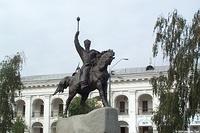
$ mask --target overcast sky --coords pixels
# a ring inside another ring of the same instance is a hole
[[[151,48],[153,43],[153,28],[158,16],[162,15],[167,16],[167,14],[175,9],[188,20],[191,20],[195,12],[199,9],[200,1],[198,0],[0,0],[0,61],[2,61],[6,55],[12,55],[18,52],[24,52],[26,59],[22,72],[22,76],[33,75],[53,74],[64,73],[72,73],[75,69],[77,65],[81,61],[75,49],[73,41],[77,26],[76,17],[80,15],[80,36],[79,38],[82,45],[85,39],[89,39],[92,41],[91,48],[101,51],[109,49],[113,49],[116,54],[115,59],[112,64],[125,57],[129,59],[128,61],[123,61],[116,65],[114,69],[137,67],[143,67],[149,64],[150,58],[152,56],[152,52]],[[153,65],[165,65],[161,58],[157,58],[152,61]]]

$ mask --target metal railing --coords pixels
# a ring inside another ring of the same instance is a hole
[[[25,117],[25,112],[16,112],[16,116],[19,117]]]
[[[138,108],[138,115],[152,115],[153,113],[153,109],[151,108],[144,109],[140,108]]]
[[[44,112],[37,111],[33,111],[32,113],[32,117],[43,117],[44,116]]]
[[[63,112],[61,111],[51,111],[51,117],[62,117],[63,116]]]
[[[126,109],[120,110],[118,107],[117,109],[118,115],[128,115],[128,109]]]

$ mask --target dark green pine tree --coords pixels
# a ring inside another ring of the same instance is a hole
[[[153,87],[153,93],[159,98],[160,102],[159,106],[157,110],[154,115],[153,120],[157,126],[159,133],[172,133],[181,130],[186,130],[191,118],[193,118],[196,113],[199,113],[200,103],[200,72],[199,68],[200,46],[200,10],[195,13],[193,18],[191,22],[187,23],[185,19],[174,10],[173,12],[169,14],[167,18],[161,17],[158,18],[154,28],[154,32],[156,36],[155,41],[153,47],[153,52],[154,58],[158,53],[161,50],[163,54],[163,58],[169,62],[169,68],[166,74],[160,74],[160,76],[152,78],[151,82]]]
[[[79,97],[75,97],[72,101],[71,103],[68,112],[69,110],[69,116],[71,116],[76,115],[89,113],[91,111],[95,109],[100,108],[100,106],[97,101],[99,100],[95,98],[89,99],[86,100],[86,104],[83,106],[80,105],[81,98]]]
[[[12,133],[24,133],[24,131],[27,127],[26,128],[25,122],[21,117],[17,117],[12,127]]]
[[[14,100],[16,91],[18,90],[20,91],[23,87],[23,85],[21,81],[20,70],[21,72],[23,60],[20,54],[18,53],[13,57],[8,57],[0,63],[0,133],[6,133],[11,131],[13,123],[14,116],[15,112],[14,113],[15,102]]]

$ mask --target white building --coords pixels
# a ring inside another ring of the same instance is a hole
[[[153,70],[146,70],[146,68],[140,68],[126,69],[116,70],[113,75],[111,79],[111,106],[117,109],[119,114],[119,120],[121,129],[121,133],[147,133],[156,132],[156,128],[151,119],[152,115],[152,111],[155,109],[158,104],[158,100],[153,96],[152,92],[152,88],[148,80],[153,76],[157,76],[161,72],[166,73],[167,67],[163,66],[164,67],[157,67]],[[64,93],[53,96],[52,95],[55,90],[57,85],[61,79],[70,74],[60,74],[56,75],[47,75],[33,76],[23,77],[23,81],[25,88],[21,93],[20,97],[16,97],[17,115],[23,117],[28,127],[28,132],[33,133],[55,133],[55,128],[56,122],[61,114],[65,108],[65,102],[68,96],[68,90],[66,89]],[[200,119],[197,117],[191,124],[192,128],[199,128],[200,123]],[[90,92],[90,98],[94,97],[99,96],[98,91]]]

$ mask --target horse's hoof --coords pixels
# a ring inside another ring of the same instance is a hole
[[[67,114],[64,114],[63,117],[66,118],[67,118]]]

